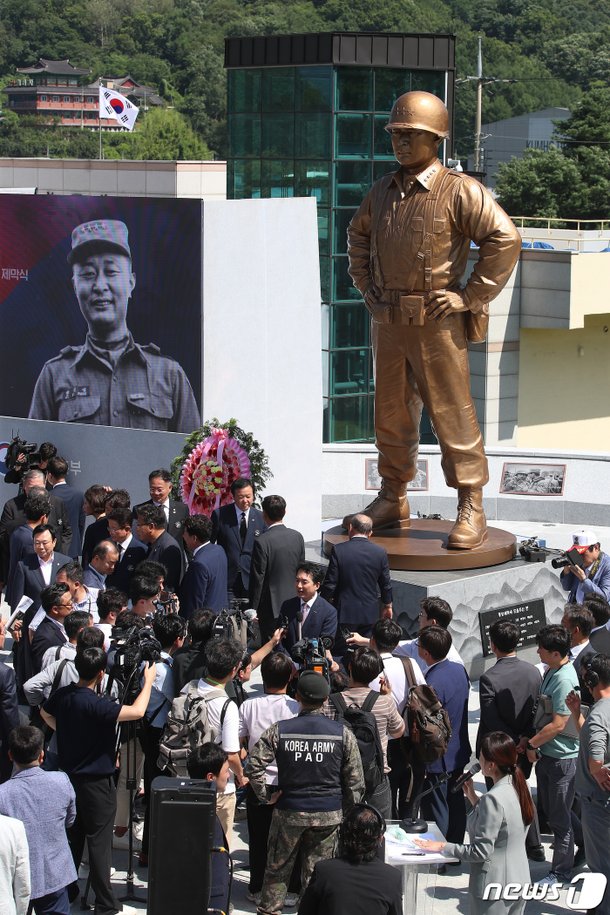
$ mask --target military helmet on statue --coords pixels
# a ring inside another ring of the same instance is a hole
[[[445,139],[449,136],[448,121],[448,112],[444,103],[436,96],[430,93],[422,91],[411,91],[400,96],[393,105],[389,120],[385,128],[388,132],[396,128],[425,130]]]

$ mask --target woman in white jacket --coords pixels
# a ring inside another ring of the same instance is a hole
[[[517,764],[517,751],[512,737],[502,732],[491,732],[482,739],[480,762],[483,775],[493,781],[493,787],[479,798],[476,794],[471,780],[465,783],[464,792],[472,806],[467,822],[470,844],[459,844],[420,839],[414,841],[427,851],[440,851],[448,857],[456,857],[470,862],[469,899],[469,915],[518,915],[524,911],[525,901],[520,897],[516,899],[502,899],[502,892],[508,883],[519,884],[519,891],[531,882],[525,846],[525,836],[534,814],[534,805],[525,779]]]

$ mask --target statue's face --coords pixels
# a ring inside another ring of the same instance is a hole
[[[435,158],[437,154],[439,139],[436,135],[428,131],[416,129],[392,128],[390,132],[394,155],[400,165],[408,169],[415,169],[422,168]]]

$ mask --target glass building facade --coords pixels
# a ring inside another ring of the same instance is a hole
[[[368,442],[373,440],[373,378],[368,315],[348,274],[346,227],[372,183],[395,167],[389,135],[384,129],[394,100],[404,92],[416,89],[430,91],[448,103],[449,72],[446,67],[389,66],[388,54],[381,56],[386,65],[377,64],[372,53],[349,54],[349,64],[343,62],[335,44],[327,55],[316,46],[318,62],[301,62],[292,43],[282,57],[297,58],[293,65],[268,65],[264,47],[257,49],[263,65],[255,66],[256,50],[247,57],[247,66],[234,66],[236,48],[227,48],[229,129],[228,198],[314,196],[317,202],[323,325],[322,353],[324,380],[324,440],[328,442]],[[233,39],[229,42],[253,42],[257,39]],[[398,40],[413,36],[390,36]]]

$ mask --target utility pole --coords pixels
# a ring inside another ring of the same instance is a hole
[[[474,142],[474,168],[476,172],[483,172],[483,166],[482,107],[483,99],[483,86],[495,83],[516,83],[517,79],[503,79],[483,76],[482,49],[482,36],[478,37],[477,75],[455,80],[457,85],[467,82],[476,82],[476,104]]]
[[[474,163],[475,171],[482,172],[482,108],[483,86],[482,59],[482,39],[479,35],[478,42],[478,50],[476,86],[477,95],[476,100],[475,133],[475,156]]]

